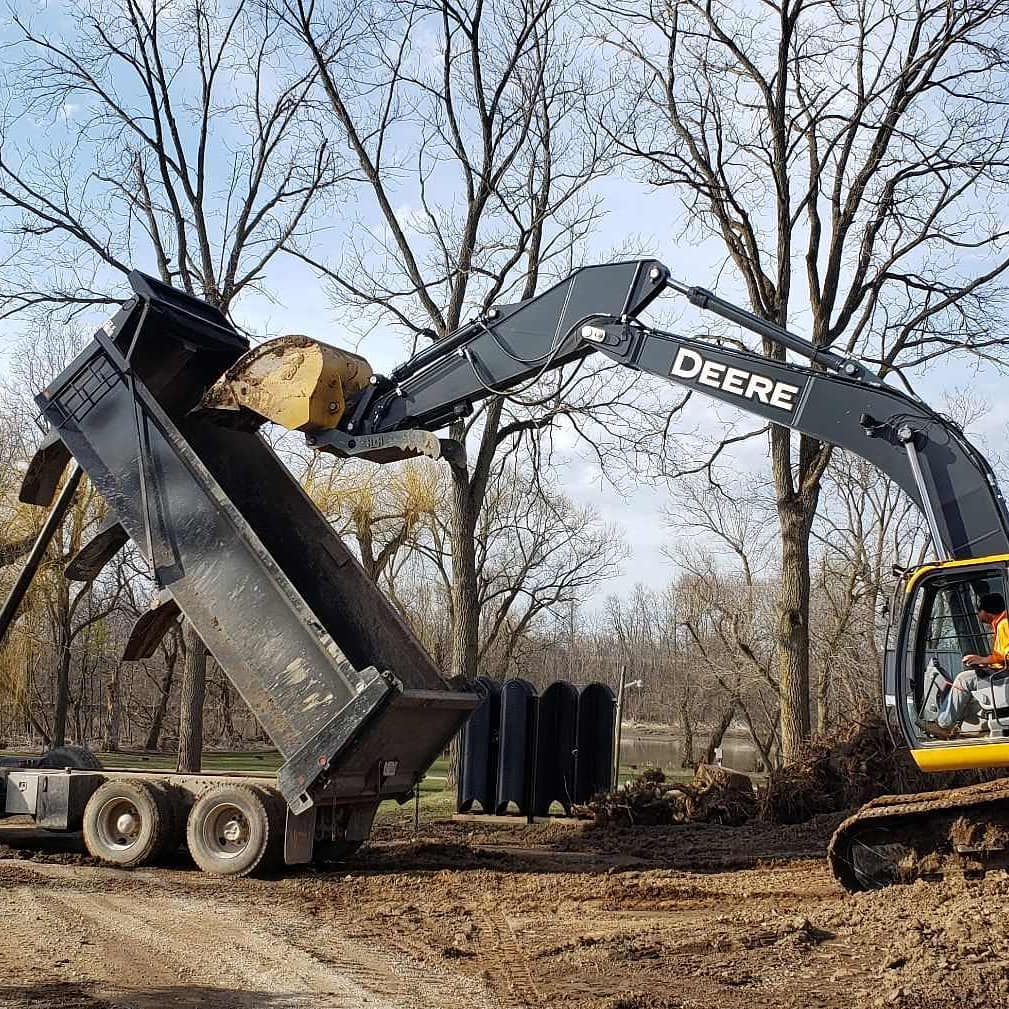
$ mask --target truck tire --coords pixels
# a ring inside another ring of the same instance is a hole
[[[135,867],[155,861],[163,852],[166,838],[171,832],[171,811],[166,792],[152,783],[134,779],[114,779],[105,782],[94,792],[85,807],[83,819],[83,834],[86,847],[90,854],[106,862],[122,867]]]
[[[160,849],[156,856],[159,861],[169,860],[185,843],[186,814],[177,790],[165,782],[153,781],[146,784],[160,794],[165,812],[165,827]]]
[[[102,770],[103,766],[95,754],[86,747],[75,745],[64,745],[45,752],[33,765],[38,768],[57,769],[69,768],[87,770]]]
[[[209,790],[196,801],[189,814],[186,833],[189,852],[200,869],[211,874],[245,876],[260,868],[268,868],[278,847],[282,853],[283,839],[282,826],[278,832],[276,817],[271,815],[272,799],[253,787],[241,785],[220,785]]]

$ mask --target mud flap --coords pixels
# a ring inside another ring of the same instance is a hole
[[[296,815],[289,807],[286,812],[284,847],[284,864],[289,865],[306,864],[312,860],[314,845],[317,814],[317,809],[313,806]]]

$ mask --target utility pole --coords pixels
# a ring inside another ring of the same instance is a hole
[[[625,693],[627,688],[641,688],[645,682],[639,678],[627,683],[626,677],[627,669],[626,663],[622,663],[620,668],[619,683],[616,699],[614,747],[611,788],[616,789],[619,783],[620,752],[621,748],[623,714]]]

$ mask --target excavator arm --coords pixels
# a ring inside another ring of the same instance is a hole
[[[881,381],[861,362],[837,355],[726,301],[706,290],[672,281],[666,267],[653,259],[582,268],[534,299],[493,308],[400,365],[388,377],[374,376],[345,396],[333,396],[330,424],[301,428],[315,449],[385,461],[419,453],[437,455],[448,447],[430,434],[469,414],[476,402],[490,395],[516,393],[550,371],[596,352],[630,368],[650,373],[864,457],[902,488],[924,513],[939,560],[964,559],[1009,553],[1009,515],[991,468],[955,422],[939,414],[917,398]],[[661,293],[673,291],[696,305],[788,349],[809,363],[785,363],[751,351],[649,327],[638,317]],[[244,385],[242,361],[229,372],[231,408],[274,420],[261,395],[254,402],[233,392]],[[294,363],[278,345],[276,367],[290,370]],[[261,369],[264,349],[254,351]]]

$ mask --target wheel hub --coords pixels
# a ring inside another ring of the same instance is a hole
[[[250,824],[244,812],[235,805],[225,802],[209,810],[203,822],[202,832],[205,843],[218,857],[233,858],[242,854],[250,844],[251,832]]]
[[[124,812],[118,818],[116,822],[116,828],[122,835],[131,836],[135,834],[139,826],[139,822],[136,816],[130,812]]]
[[[143,821],[141,814],[132,801],[125,797],[111,798],[103,804],[96,817],[96,827],[102,843],[111,849],[120,851],[127,849],[136,843],[142,831]]]
[[[237,819],[231,819],[226,822],[222,829],[222,835],[226,841],[233,843],[238,842],[242,839],[243,831],[243,824]]]

